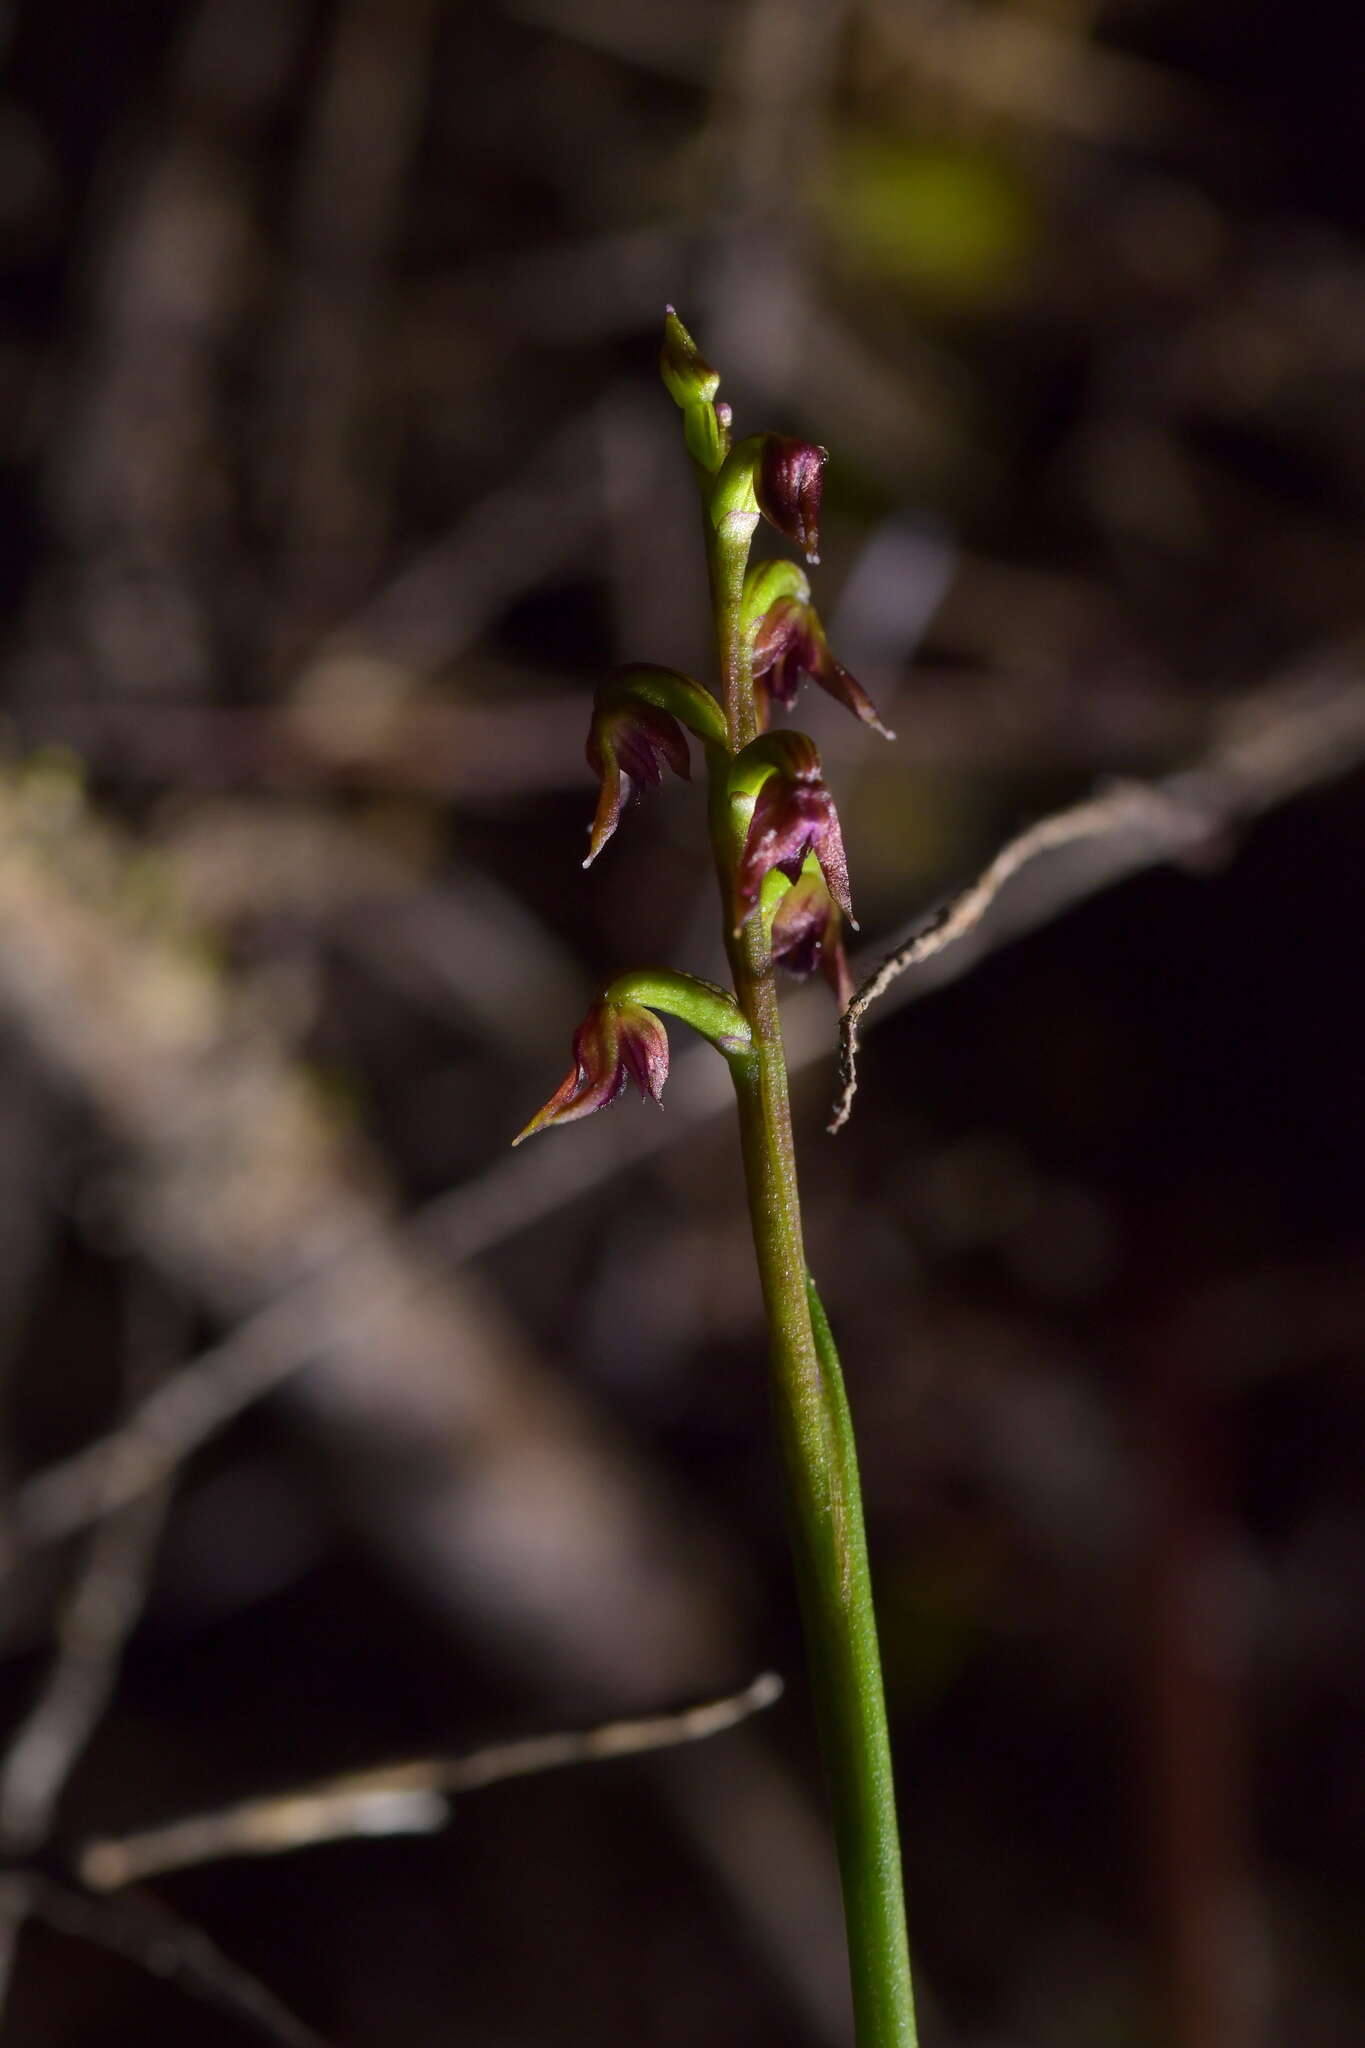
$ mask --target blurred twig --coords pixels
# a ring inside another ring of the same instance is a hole
[[[1039,126],[1094,144],[1151,138],[1169,130],[1190,130],[1209,115],[1191,84],[1171,70],[1119,49],[1103,47],[1064,14],[1055,23],[1044,10],[979,5],[973,0],[931,0],[907,6],[904,0],[865,0],[867,10],[886,46],[878,53],[883,67],[897,59],[937,108],[956,102],[979,117],[1005,117],[1030,127]]]
[[[1208,821],[1184,814],[1158,790],[1138,784],[1122,784],[1096,797],[1041,820],[1006,845],[977,879],[939,909],[909,940],[895,950],[859,988],[840,1019],[840,1090],[829,1127],[832,1134],[842,1128],[850,1115],[857,1086],[856,1057],[858,1027],[868,1008],[899,976],[954,944],[979,924],[1009,880],[1031,861],[1050,851],[1087,838],[1112,834],[1135,826],[1155,831],[1167,858],[1178,851],[1192,837],[1203,837]]]
[[[450,1798],[511,1779],[691,1743],[722,1733],[778,1701],[783,1689],[779,1676],[767,1671],[737,1693],[680,1711],[611,1722],[586,1732],[555,1733],[490,1746],[463,1757],[422,1759],[378,1767],[119,1838],[93,1842],[81,1853],[80,1868],[86,1883],[107,1891],[192,1865],[226,1857],[271,1854],[351,1837],[432,1831],[446,1823]]]
[[[224,1955],[201,1931],[188,1925],[158,1901],[140,1895],[113,1900],[88,1897],[72,1887],[35,1872],[17,1871],[0,1876],[0,1916],[39,1918],[57,1933],[107,1949],[246,2025],[278,2048],[326,2048],[321,2037],[297,2019],[262,1983]]]
[[[121,1653],[141,1611],[169,1492],[163,1485],[143,1491],[97,1523],[82,1566],[57,1618],[55,1660],[34,1704],[8,1745],[0,1772],[0,1848],[13,1855],[28,1852],[46,1840],[59,1796],[77,1759],[99,1723],[115,1683]]]
[[[72,1772],[103,1718],[116,1684],[123,1651],[142,1613],[171,1490],[165,1481],[120,1504],[105,1499],[85,1553],[60,1604],[54,1627],[55,1647],[51,1665],[30,1708],[8,1741],[0,1767],[0,1857],[18,1859],[33,1855],[48,1842],[60,1799]],[[147,1289],[135,1280],[129,1290],[127,1382],[130,1394],[142,1391],[159,1346],[149,1325]],[[19,1931],[29,1909],[29,1892],[18,1875],[0,1898],[0,2015],[5,2009]]]
[[[376,1534],[451,1605],[471,1604],[514,1652],[546,1675],[567,1668],[625,1705],[665,1684],[681,1692],[735,1652],[722,1576],[620,1442],[538,1366],[491,1297],[439,1271],[419,1237],[400,1231],[379,1168],[294,1061],[247,990],[215,971],[171,891],[148,897],[127,845],[90,814],[70,780],[45,768],[25,778],[0,777],[0,1002],[49,1070],[86,1102],[122,1159],[121,1216],[132,1242],[235,1332],[211,1358],[157,1389],[116,1436],[112,1459],[92,1450],[36,1479],[15,1509],[17,1539],[73,1530],[155,1481],[250,1401],[309,1362],[312,1417],[331,1440],[359,1449],[374,1493],[355,1493]]]

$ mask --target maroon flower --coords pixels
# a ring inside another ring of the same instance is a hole
[[[584,867],[592,862],[615,831],[624,806],[646,788],[657,788],[662,782],[665,763],[684,779],[690,779],[689,751],[683,728],[670,712],[641,701],[631,700],[600,706],[595,710],[586,749],[588,764],[601,781],[599,801],[590,832],[590,846]]]
[[[824,448],[788,437],[771,434],[764,436],[753,483],[760,511],[778,531],[800,548],[810,563],[818,562],[819,523],[824,471],[829,455]]]
[[[852,923],[846,858],[833,798],[821,778],[819,756],[813,742],[800,733],[785,733],[754,743],[768,749],[781,742],[782,765],[771,771],[758,790],[736,878],[740,924],[744,922],[757,906],[765,876],[775,868],[797,882],[807,854],[813,854],[833,898]]]
[[[874,703],[847,669],[830,652],[820,620],[813,606],[794,595],[777,598],[760,622],[754,643],[753,674],[765,710],[768,697],[790,709],[804,680],[812,680],[860,719],[889,739],[894,737],[881,721]]]
[[[669,1068],[669,1047],[665,1028],[652,1011],[629,1001],[612,1002],[603,997],[591,1007],[573,1040],[573,1066],[555,1093],[519,1134],[514,1145],[548,1125],[569,1123],[589,1115],[615,1101],[630,1079],[643,1096],[658,1102]]]
[[[818,870],[813,872],[808,863],[779,906],[773,922],[771,937],[772,958],[798,979],[808,978],[818,967],[833,990],[840,1012],[847,1008],[855,990],[842,939],[843,917]]]

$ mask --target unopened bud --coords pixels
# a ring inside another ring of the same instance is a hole
[[[701,403],[710,404],[720,386],[720,375],[705,361],[673,307],[666,307],[663,341],[660,358],[660,371],[667,390],[678,406],[685,411]]]
[[[754,485],[761,512],[782,534],[800,548],[810,563],[818,562],[819,524],[824,472],[829,457],[825,448],[788,437],[771,434],[764,437]]]

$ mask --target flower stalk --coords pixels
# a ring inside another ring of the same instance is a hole
[[[670,307],[660,368],[684,419],[684,438],[701,488],[720,700],[670,671],[634,669],[600,695],[589,756],[604,785],[591,852],[613,832],[629,794],[662,781],[662,763],[687,769],[680,719],[703,743],[710,785],[709,821],[734,994],[675,974],[624,976],[607,990],[578,1031],[570,1076],[522,1134],[588,1114],[616,1097],[630,1078],[656,1099],[667,1068],[667,1042],[654,1010],[684,1016],[724,1053],[733,1079],[755,1252],[770,1338],[773,1397],[806,1638],[840,1863],[858,2048],[916,2048],[891,1760],[853,1432],[834,1339],[806,1263],[777,982],[779,963],[807,973],[821,958],[836,989],[846,985],[839,926],[850,913],[841,832],[813,743],[796,732],[767,733],[772,704],[786,708],[808,674],[868,724],[878,723],[869,699],[829,653],[802,572],[793,563],[748,569],[752,538],[761,516],[815,561],[826,451],[785,437],[757,434],[730,446],[729,409],[714,402],[719,381]]]

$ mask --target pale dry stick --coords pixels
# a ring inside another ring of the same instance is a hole
[[[248,1318],[222,1342],[207,1349],[138,1404],[125,1422],[101,1439],[41,1470],[17,1490],[8,1534],[18,1549],[63,1539],[105,1513],[162,1484],[202,1444],[309,1361],[322,1343],[319,1320],[330,1274],[328,1269]]]
[[[266,1986],[222,1953],[203,1931],[185,1922],[161,1902],[145,1895],[116,1899],[94,1898],[36,1871],[22,1871],[0,1877],[0,1915],[38,1918],[61,1935],[106,1949],[242,2023],[278,2048],[326,2048],[321,2036],[299,2020]]]
[[[59,1605],[54,1628],[55,1655],[34,1700],[8,1742],[0,1768],[0,1854],[30,1855],[49,1838],[59,1799],[74,1766],[98,1726],[116,1683],[123,1651],[143,1611],[170,1495],[169,1482],[148,1489],[124,1504],[107,1499],[88,1546]],[[163,1374],[147,1370],[152,1353],[163,1348],[146,1315],[151,1296],[135,1282],[128,1297],[128,1403]]]
[[[1344,683],[1330,675],[1302,677],[1234,702],[1219,720],[1217,741],[1203,762],[1153,783],[1122,783],[1034,824],[1001,850],[978,878],[908,936],[861,986],[840,1022],[839,1090],[828,1129],[835,1133],[847,1122],[856,1090],[857,1032],[866,1009],[904,975],[974,932],[1012,878],[1042,854],[1081,840],[1115,841],[1136,831],[1147,842],[1145,853],[1081,875],[1081,886],[1058,891],[1048,910],[1054,916],[1104,883],[1149,865],[1205,852],[1223,832],[1318,783],[1349,772],[1365,753],[1365,690],[1356,676]]]
[[[766,1671],[740,1692],[681,1711],[614,1721],[585,1732],[552,1733],[490,1746],[462,1757],[418,1759],[347,1774],[282,1795],[260,1798],[122,1837],[95,1841],[82,1851],[78,1865],[83,1880],[95,1890],[108,1891],[194,1865],[230,1857],[268,1855],[344,1839],[436,1831],[447,1822],[451,1798],[501,1782],[561,1768],[679,1746],[716,1736],[774,1704],[784,1691],[779,1675]]]
[[[839,1091],[828,1130],[834,1134],[848,1122],[857,1088],[856,1057],[859,1025],[868,1008],[905,972],[954,944],[979,924],[1010,879],[1038,856],[1078,840],[1108,835],[1126,827],[1152,825],[1158,829],[1163,855],[1171,856],[1187,834],[1192,844],[1207,836],[1208,822],[1201,814],[1185,812],[1156,786],[1121,783],[1062,812],[1041,819],[1009,843],[995,857],[981,875],[941,907],[903,944],[895,949],[862,984],[840,1018]]]
[[[0,1768],[0,1856],[20,1858],[33,1854],[48,1841],[61,1795],[78,1760],[101,1721],[117,1681],[123,1651],[143,1611],[171,1491],[170,1479],[105,1514],[96,1524],[85,1555],[59,1607],[54,1630],[55,1655],[35,1699],[9,1741]],[[19,1933],[29,1910],[29,1892],[19,1875],[0,1894],[0,2017],[6,2009]],[[146,1378],[135,1360],[129,1380],[135,1385]]]
[[[10,1854],[30,1853],[46,1840],[65,1782],[103,1715],[115,1684],[123,1649],[140,1616],[169,1497],[169,1486],[162,1482],[98,1522],[82,1566],[56,1620],[54,1661],[32,1707],[10,1742],[0,1769],[0,1849]]]

